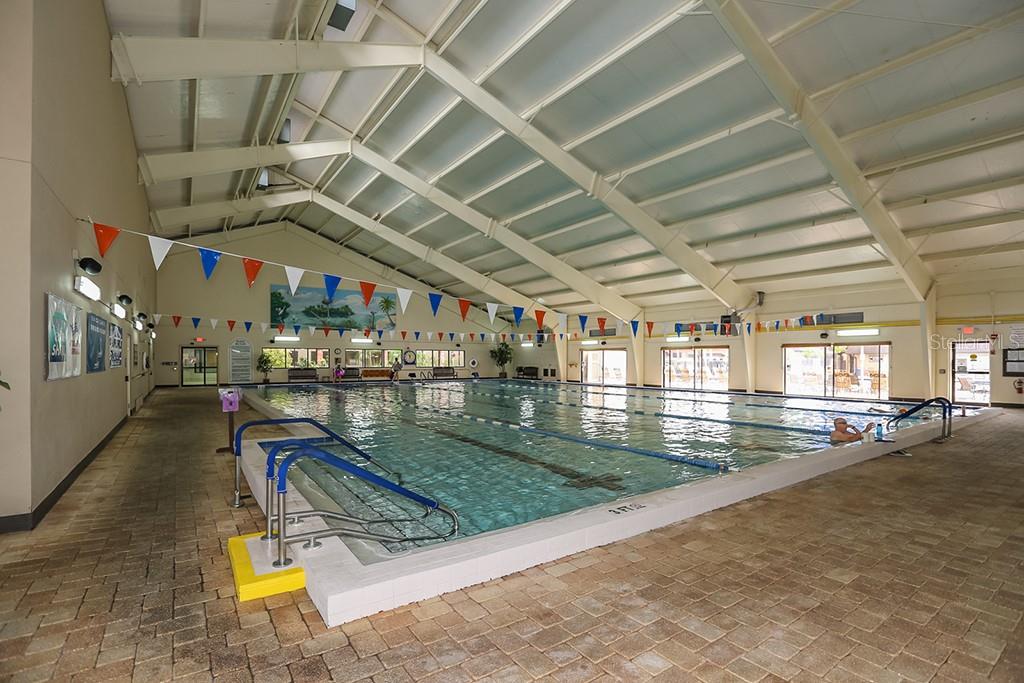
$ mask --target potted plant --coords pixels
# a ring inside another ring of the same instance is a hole
[[[263,374],[263,383],[268,383],[269,380],[268,376],[273,367],[273,361],[270,355],[264,350],[257,359],[256,364],[257,371]]]
[[[504,368],[511,363],[513,359],[513,353],[512,349],[508,343],[503,341],[489,351],[491,357],[494,362],[500,369],[499,378],[506,378],[507,374]]]

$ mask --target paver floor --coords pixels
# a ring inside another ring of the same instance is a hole
[[[0,681],[161,681],[165,680],[433,682],[492,681],[757,681],[761,680],[896,681],[1024,681],[1024,411],[1010,411],[961,432],[950,442],[916,447],[911,458],[885,457],[649,533],[438,598],[327,630],[304,591],[246,603],[236,602],[225,547],[228,536],[256,531],[262,516],[252,502],[238,511],[229,506],[233,462],[214,450],[226,441],[226,425],[211,390],[160,390],[132,417],[33,532],[0,535]]]

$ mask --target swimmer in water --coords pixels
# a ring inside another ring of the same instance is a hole
[[[868,432],[875,427],[874,423],[869,423],[865,426],[863,431],[848,423],[845,418],[838,417],[834,419],[834,429],[830,435],[830,440],[834,443],[847,443],[860,441],[864,439],[864,432]]]

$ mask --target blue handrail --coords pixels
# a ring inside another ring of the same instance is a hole
[[[886,427],[888,431],[892,431],[901,421],[919,412],[925,408],[936,404],[941,406],[944,419],[952,417],[953,411],[953,405],[949,400],[943,397],[935,397],[922,402],[916,405],[905,412],[890,418],[886,423]]]
[[[352,463],[316,447],[308,445],[290,454],[280,463],[277,473],[277,491],[279,495],[287,492],[287,471],[294,462],[301,458],[311,458],[335,467],[377,486],[386,489],[413,501],[429,509],[434,510],[441,507],[440,503],[392,482],[357,466]]]
[[[252,426],[301,423],[311,425],[340,443],[367,461],[374,461],[370,455],[321,423],[311,418],[296,417],[298,418],[278,418],[249,421],[239,426],[235,433],[234,442],[235,457],[240,457],[242,436],[243,432]]]
[[[308,441],[301,439],[287,439],[274,443],[269,450],[266,461],[266,475],[267,479],[273,479],[275,476],[275,471],[276,459],[280,452],[286,448],[293,448],[300,449],[309,446]]]

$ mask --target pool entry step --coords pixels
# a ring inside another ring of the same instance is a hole
[[[254,562],[249,546],[250,539],[260,542],[261,532],[228,538],[228,551],[237,598],[241,601],[248,601],[304,588],[306,583],[304,568],[294,566],[283,569],[273,569],[257,573],[257,566],[270,563],[268,562]]]

